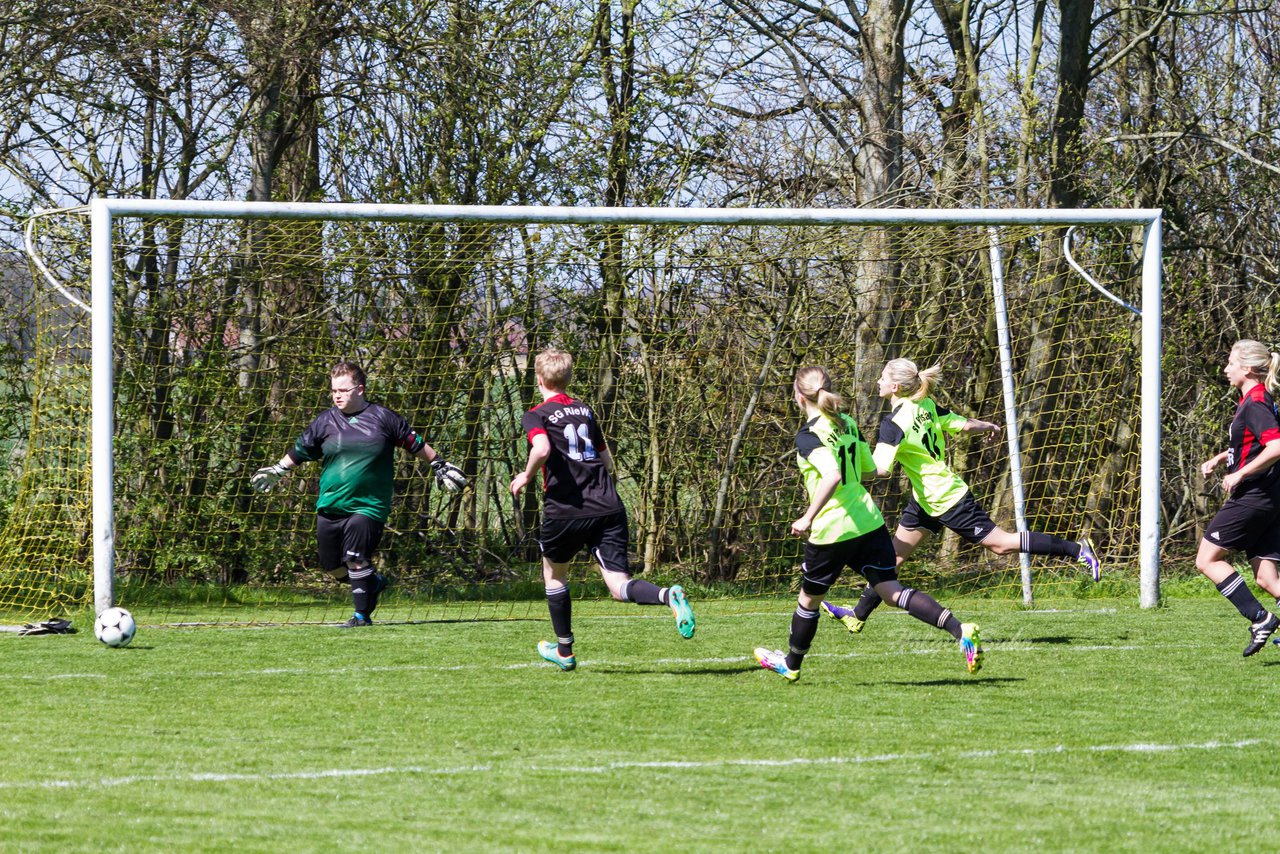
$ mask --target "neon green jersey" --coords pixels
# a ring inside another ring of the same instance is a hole
[[[925,397],[918,401],[904,400],[882,420],[874,460],[880,470],[889,470],[895,460],[901,465],[912,485],[913,496],[922,509],[931,516],[937,517],[953,507],[970,490],[962,478],[950,469],[945,460],[945,433],[959,433],[968,419],[936,404],[931,398]]]
[[[882,514],[861,482],[863,472],[873,471],[875,467],[869,446],[862,438],[855,422],[842,412],[834,419],[821,415],[804,424],[796,436],[797,461],[811,502],[822,478],[826,475],[840,473],[840,484],[812,522],[808,539],[810,543],[821,545],[838,542],[866,534],[885,524]]]

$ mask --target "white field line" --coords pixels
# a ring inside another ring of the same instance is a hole
[[[1113,745],[1055,746],[1001,750],[872,754],[863,756],[795,757],[772,759],[733,759],[694,761],[620,761],[594,765],[561,765],[534,763],[512,763],[434,767],[412,765],[357,769],[350,768],[270,773],[235,773],[195,772],[183,774],[16,781],[0,781],[0,790],[33,789],[96,789],[150,783],[172,784],[181,783],[263,782],[413,775],[422,776],[454,776],[470,774],[514,773],[599,774],[633,770],[721,770],[731,768],[765,768],[851,765],[974,760],[981,759],[1105,753],[1155,754],[1194,751],[1238,750],[1269,743],[1259,738],[1227,742],[1214,741],[1178,744],[1140,743]]]
[[[410,664],[349,666],[330,668],[268,668],[236,670],[168,671],[145,670],[113,673],[89,672],[45,674],[17,673],[0,673],[0,681],[45,681],[59,679],[109,679],[113,680],[171,678],[200,679],[269,676],[346,676],[365,673],[440,672],[479,670],[517,670],[533,668],[544,669],[549,666],[540,660],[510,663],[493,662],[451,665]],[[987,654],[1024,653],[1083,653],[1170,649],[1186,650],[1188,644],[1112,645],[1086,645],[1021,643],[1016,640],[993,642],[986,646]],[[729,664],[743,662],[755,663],[751,655],[721,657],[674,657],[654,659],[613,660],[578,658],[579,668],[604,667],[619,668],[682,665]],[[956,649],[950,644],[872,652],[810,653],[806,659],[860,659],[928,655],[957,655]]]

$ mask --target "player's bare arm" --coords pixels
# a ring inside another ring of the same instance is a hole
[[[531,479],[543,466],[550,455],[550,442],[546,435],[540,433],[531,439],[531,446],[525,469],[514,477],[510,486],[511,493],[518,496]]]
[[[985,433],[984,440],[989,443],[997,441],[1002,430],[999,424],[977,419],[967,419],[961,429],[965,432],[978,432]]]
[[[1263,451],[1246,465],[1241,466],[1238,470],[1223,477],[1221,485],[1224,493],[1231,494],[1242,481],[1269,469],[1280,459],[1280,441],[1273,441],[1264,446]]]
[[[1201,472],[1203,476],[1208,476],[1223,462],[1228,458],[1229,450],[1225,450],[1206,461],[1201,466]]]
[[[840,484],[841,478],[838,468],[824,474],[813,494],[811,502],[803,515],[791,524],[791,534],[798,536],[807,536],[812,524],[813,520],[831,498]]]

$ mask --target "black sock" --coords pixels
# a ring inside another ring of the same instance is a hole
[[[376,572],[367,583],[370,587],[369,594],[369,613],[372,613],[378,606],[380,598],[380,594],[387,585],[386,578],[381,574]]]
[[[572,655],[574,640],[571,627],[571,599],[568,585],[555,589],[546,589],[546,596],[553,629],[557,636],[559,654],[563,656]]]
[[[630,601],[640,605],[658,605],[667,604],[663,601],[662,590],[658,586],[645,580],[632,579],[624,583],[622,590],[623,601]]]
[[[955,639],[960,639],[962,633],[960,621],[946,608],[942,606],[927,594],[920,591],[904,587],[898,595],[897,607],[901,608],[920,621],[949,632]]]
[[[1234,605],[1241,614],[1252,623],[1258,622],[1265,618],[1268,613],[1256,598],[1242,577],[1233,571],[1224,581],[1215,585],[1217,590]]]
[[[1027,554],[1046,555],[1060,555],[1078,559],[1080,552],[1080,542],[1066,540],[1052,535],[1029,531],[1019,533],[1020,541],[1020,551]]]
[[[354,611],[365,618],[371,618],[373,599],[374,573],[373,568],[369,566],[348,573],[353,602]]]
[[[791,623],[789,637],[789,651],[786,657],[786,666],[793,670],[797,670],[801,667],[803,660],[809,649],[817,631],[819,611],[813,610],[808,610],[797,604]]]
[[[869,616],[883,601],[871,586],[867,585],[863,590],[859,600],[853,609],[855,618],[865,621]]]

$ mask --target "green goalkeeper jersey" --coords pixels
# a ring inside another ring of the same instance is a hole
[[[854,420],[841,412],[835,419],[820,415],[804,424],[796,437],[797,460],[810,501],[824,476],[838,472],[841,483],[813,520],[808,539],[811,544],[823,545],[843,541],[868,533],[884,525],[883,516],[862,483],[862,473],[875,470],[869,446],[862,438]]]
[[[968,491],[968,485],[946,464],[944,433],[960,433],[968,419],[936,404],[931,398],[925,397],[918,401],[905,400],[882,420],[874,458],[877,468],[888,471],[896,460],[902,467],[912,485],[913,498],[929,516],[937,517],[953,507]]]
[[[323,460],[316,508],[318,513],[359,514],[385,523],[390,513],[394,482],[394,450],[397,446],[415,455],[423,446],[424,441],[399,414],[377,403],[371,403],[358,413],[347,415],[335,406],[318,416],[304,431],[288,454],[295,464],[308,461]]]

